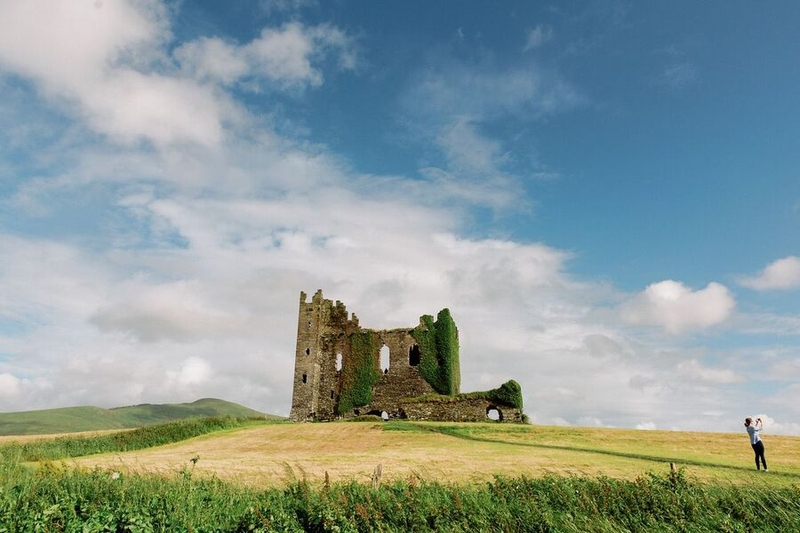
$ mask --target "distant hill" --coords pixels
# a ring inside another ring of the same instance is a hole
[[[232,402],[217,399],[205,398],[191,403],[175,404],[145,404],[108,409],[88,406],[8,413],[0,413],[0,436],[47,434],[132,428],[156,424],[173,420],[197,417],[222,416],[282,418],[256,411]]]

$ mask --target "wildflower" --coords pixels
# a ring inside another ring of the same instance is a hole
[[[111,478],[112,480],[116,480],[120,478],[121,476],[120,472],[118,472],[114,471],[113,473],[112,471]]]

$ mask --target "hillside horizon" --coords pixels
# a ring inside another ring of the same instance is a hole
[[[0,413],[0,436],[23,435],[40,435],[121,429],[127,429],[187,418],[217,416],[258,417],[278,419],[283,417],[258,411],[236,403],[216,398],[202,398],[192,402],[184,403],[154,404],[146,403],[110,408],[102,408],[94,406],[75,406],[16,412]]]

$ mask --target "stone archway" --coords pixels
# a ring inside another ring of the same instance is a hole
[[[503,415],[501,410],[495,405],[490,405],[486,409],[486,415],[489,420],[497,422],[503,422]]]

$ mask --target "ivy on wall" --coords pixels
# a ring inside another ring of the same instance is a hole
[[[488,398],[499,403],[503,403],[517,408],[521,410],[523,409],[523,403],[521,387],[515,380],[509,380],[498,388],[485,392]]]
[[[460,400],[477,398],[496,403],[502,406],[509,406],[517,408],[521,411],[523,408],[523,402],[520,384],[514,380],[510,380],[497,388],[487,391],[480,391],[450,395],[433,394],[405,399],[402,401],[440,403],[454,403]]]
[[[372,388],[381,378],[380,370],[375,363],[375,355],[378,350],[377,340],[370,330],[351,334],[350,338],[351,350],[350,356],[343,361],[342,372],[342,382],[341,391],[336,408],[337,414],[342,415],[350,412],[355,408],[369,404],[372,399]]]
[[[432,316],[428,315],[421,316],[421,324],[410,332],[420,347],[420,375],[440,394],[451,396],[458,394],[460,387],[460,374],[458,332],[449,310],[446,308],[439,311],[435,323]]]

